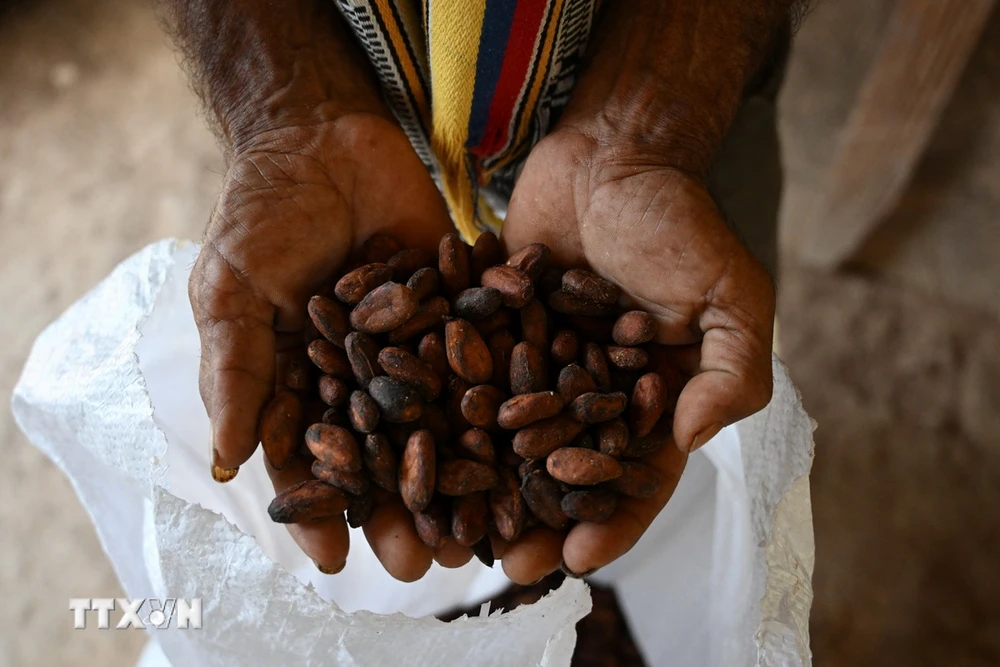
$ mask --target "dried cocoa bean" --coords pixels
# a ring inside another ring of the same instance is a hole
[[[548,383],[548,370],[546,361],[541,351],[531,343],[521,342],[516,345],[511,353],[510,374],[510,384],[512,394],[525,394],[546,391]]]
[[[672,420],[661,418],[647,435],[639,437],[635,435],[630,439],[623,456],[629,458],[639,458],[647,455],[657,450],[667,442],[672,432]]]
[[[513,440],[513,450],[524,458],[544,458],[557,449],[564,447],[582,432],[584,426],[567,414],[561,414],[556,416],[533,424],[518,431]]]
[[[455,297],[454,310],[459,317],[471,320],[479,320],[490,316],[501,307],[501,293],[495,289],[487,287],[476,287],[464,290]]]
[[[311,369],[310,365],[306,359],[296,356],[288,360],[284,375],[284,383],[287,388],[298,393],[303,393],[309,391],[312,387]]]
[[[487,567],[492,568],[495,563],[495,558],[491,541],[488,535],[486,535],[472,546],[473,552],[477,559]]]
[[[619,287],[591,271],[583,269],[572,269],[565,272],[562,278],[562,290],[577,298],[601,304],[611,305],[615,304],[620,296],[621,291]]]
[[[380,416],[377,405],[370,395],[361,390],[356,390],[351,393],[348,411],[348,418],[354,430],[364,434],[370,434],[378,427]]]
[[[449,365],[456,374],[468,382],[475,384],[481,384],[489,381],[493,371],[491,355],[481,335],[468,321],[461,319],[453,319],[446,324],[445,333],[446,348]]]
[[[379,363],[388,376],[413,387],[418,390],[425,401],[434,401],[439,396],[442,388],[439,376],[426,364],[415,356],[398,347],[385,347],[380,352],[378,358]]]
[[[421,248],[401,249],[385,262],[393,269],[393,277],[395,281],[405,283],[417,270],[427,267],[432,267],[435,263],[436,258],[433,254]]]
[[[406,284],[407,288],[411,290],[417,296],[418,300],[422,301],[431,296],[437,294],[440,286],[440,278],[438,272],[432,268],[426,267],[416,271],[409,279]]]
[[[643,368],[648,364],[649,356],[643,348],[612,346],[607,346],[606,350],[607,358],[615,367],[627,370],[639,370]]]
[[[445,294],[453,297],[470,286],[470,273],[469,248],[457,233],[452,232],[445,235],[439,244],[438,259],[438,267]]]
[[[384,489],[393,493],[398,492],[398,464],[396,454],[385,435],[373,433],[366,436],[364,443],[364,463],[373,481]]]
[[[374,502],[371,493],[364,493],[366,494],[349,496],[348,500],[349,504],[346,513],[346,517],[348,525],[353,528],[361,527],[370,518]]]
[[[480,234],[477,238],[471,252],[470,267],[473,280],[477,280],[486,269],[502,262],[503,250],[501,243],[493,232],[488,231]]]
[[[547,526],[555,530],[562,530],[566,528],[569,520],[561,506],[562,493],[557,483],[542,469],[529,470],[523,477],[520,490],[525,503],[533,516]]]
[[[418,347],[418,358],[429,366],[442,382],[446,381],[451,372],[450,366],[447,359],[447,354],[443,336],[440,333],[432,332],[425,335],[421,340]]]
[[[401,245],[393,238],[381,233],[377,233],[369,238],[364,244],[364,253],[365,261],[369,263],[386,263],[394,255],[402,249]]]
[[[624,453],[628,444],[629,438],[629,430],[625,423],[622,419],[615,419],[602,424],[598,428],[598,438],[599,448],[602,453],[616,458],[621,457]]]
[[[460,546],[471,547],[485,537],[489,519],[489,509],[485,492],[477,492],[457,498],[453,501],[452,510],[452,521],[451,532],[456,541]]]
[[[268,513],[273,522],[289,524],[321,520],[342,515],[350,503],[343,491],[318,480],[308,480],[288,488],[273,499],[268,508]]]
[[[524,527],[526,508],[520,489],[520,482],[515,472],[507,468],[502,468],[499,473],[499,483],[489,491],[489,506],[498,532],[503,539],[509,542],[517,538],[520,534]]]
[[[453,374],[449,380],[447,389],[448,395],[448,400],[446,408],[446,414],[457,432],[462,432],[466,430],[471,426],[462,413],[461,407],[461,403],[470,385],[461,378]]]
[[[572,363],[577,359],[579,352],[579,341],[575,332],[568,329],[562,329],[556,333],[551,346],[551,357],[556,364],[563,366]]]
[[[320,377],[318,384],[319,395],[323,402],[332,407],[337,407],[343,405],[348,399],[350,390],[344,380],[328,375],[324,375]]]
[[[473,428],[465,431],[455,444],[455,453],[458,457],[478,462],[491,467],[496,464],[496,455],[492,440],[488,433],[478,428]]]
[[[647,373],[638,379],[634,386],[630,406],[630,421],[633,433],[638,437],[644,436],[651,432],[656,423],[660,420],[665,410],[667,402],[667,389],[662,377],[656,373]]]
[[[522,339],[532,344],[540,350],[545,351],[549,349],[548,330],[548,314],[542,303],[536,299],[532,299],[520,310],[521,330]]]
[[[403,285],[395,282],[388,282],[374,289],[363,298],[351,312],[350,322],[354,329],[369,334],[386,333],[399,327],[416,314],[420,304],[416,294]]]
[[[350,364],[343,350],[335,346],[327,340],[321,338],[311,341],[307,348],[307,353],[311,361],[324,373],[343,379],[353,379],[353,374]]]
[[[588,489],[569,492],[562,498],[561,507],[568,517],[575,520],[585,522],[602,523],[612,516],[618,504],[618,497],[615,493],[601,489]]]
[[[411,512],[418,512],[424,510],[432,500],[436,478],[435,443],[429,431],[419,430],[410,435],[399,467],[399,490],[404,503]]]
[[[466,393],[461,402],[462,413],[471,425],[488,430],[496,428],[497,424],[497,417],[500,406],[506,399],[506,395],[499,389],[491,385],[485,384],[472,387]]]
[[[498,475],[492,467],[479,462],[465,459],[456,459],[448,461],[439,462],[436,477],[437,491],[446,496],[462,496],[479,491],[484,491],[493,488],[498,482]]]
[[[350,305],[356,305],[370,292],[392,279],[393,271],[391,267],[383,263],[371,263],[362,266],[346,274],[337,281],[334,292],[338,299]]]
[[[553,478],[571,485],[580,485],[591,486],[618,477],[621,473],[621,465],[616,459],[595,450],[581,448],[563,447],[552,452],[546,459],[546,469]]]
[[[391,377],[380,376],[373,379],[369,385],[368,390],[378,407],[383,420],[396,423],[405,423],[414,421],[420,418],[423,408],[418,391],[412,387]]]
[[[576,398],[570,406],[570,414],[576,419],[585,424],[594,424],[608,421],[621,415],[626,406],[626,396],[623,392],[607,393],[590,392],[582,394]]]
[[[302,400],[291,391],[279,389],[263,411],[260,419],[259,435],[264,454],[272,467],[279,470],[287,464],[299,447],[304,429]]]
[[[339,347],[344,347],[344,339],[350,329],[347,311],[339,303],[326,297],[317,295],[311,298],[307,308],[311,321],[319,333],[330,342]]]
[[[309,420],[305,423],[317,423],[321,422],[327,424],[343,427],[347,427],[352,425],[347,413],[341,408],[326,408],[319,421]],[[325,407],[325,404],[321,404]]]
[[[584,350],[584,366],[595,382],[599,390],[603,392],[610,392],[610,373],[605,356],[599,346],[593,343],[586,343]]]
[[[316,459],[331,467],[349,472],[358,472],[362,466],[362,460],[359,447],[353,435],[343,427],[320,423],[312,425],[306,432],[305,439],[307,446]]]
[[[487,346],[490,351],[493,367],[493,372],[490,383],[505,391],[510,390],[510,366],[512,353],[517,341],[507,329],[501,329],[490,334],[487,340]]]
[[[445,538],[451,534],[451,520],[450,503],[439,497],[435,497],[425,509],[414,513],[414,525],[419,538],[428,546],[434,549],[440,548],[444,544]]]
[[[344,338],[345,349],[354,377],[362,387],[367,388],[374,377],[382,374],[382,370],[377,361],[379,346],[374,340],[362,333],[352,332]]]
[[[602,487],[626,496],[644,499],[654,496],[661,486],[660,475],[651,467],[640,462],[632,461],[622,461],[621,466],[622,470],[621,475],[602,484]]]
[[[643,344],[652,340],[655,336],[657,328],[655,320],[652,315],[644,311],[634,310],[621,314],[615,322],[612,333],[613,340],[620,346],[634,346]]]
[[[581,298],[567,292],[563,289],[552,293],[548,298],[548,304],[554,311],[568,315],[578,315],[594,317],[613,315],[615,308],[613,304],[603,304]]]
[[[388,334],[388,343],[395,345],[405,342],[439,325],[450,312],[450,305],[445,297],[431,297],[421,304],[413,316]]]
[[[322,481],[355,496],[366,494],[369,487],[369,480],[363,472],[348,472],[336,469],[317,460],[313,462],[311,469],[313,476]]]
[[[536,280],[547,267],[551,253],[550,249],[545,245],[541,243],[533,243],[523,248],[512,255],[507,262],[507,266],[514,268],[522,272],[531,280]]]
[[[534,295],[534,289],[530,279],[526,274],[515,268],[500,265],[492,267],[483,272],[479,281],[483,287],[491,287],[501,292],[503,305],[512,308],[522,308]]]
[[[579,396],[585,393],[598,391],[598,387],[591,375],[579,365],[574,363],[567,366],[561,370],[557,382],[557,389],[565,404],[571,404]]]
[[[517,395],[503,403],[500,407],[496,422],[503,428],[514,430],[522,428],[538,421],[552,417],[560,413],[565,404],[560,394],[550,391]]]

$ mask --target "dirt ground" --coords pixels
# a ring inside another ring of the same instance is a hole
[[[974,667],[1000,664],[1000,581],[995,562],[1000,549],[996,508],[1000,507],[1000,317],[996,204],[1000,191],[981,166],[962,171],[970,180],[936,226],[925,220],[893,254],[884,238],[867,250],[861,272],[829,276],[796,266],[789,257],[779,282],[782,352],[819,427],[813,485],[817,548],[813,640],[817,664],[823,667],[956,665]],[[0,3],[0,289],[4,314],[0,321],[0,395],[8,397],[36,334],[128,254],[163,236],[199,237],[220,181],[223,163],[148,7],[128,0],[39,0]],[[0,423],[0,596],[0,666],[99,664],[113,666],[133,665],[145,638],[140,632],[73,631],[66,598],[120,594],[120,587],[72,490],[59,471],[25,441],[6,410]],[[786,236],[821,182],[822,163],[857,81],[841,82],[841,97],[816,95],[816,80],[836,78],[839,68],[855,78],[885,16],[886,4],[846,0],[821,4],[796,48],[783,105],[789,184],[784,221]],[[849,22],[836,57],[822,56],[824,31],[838,22]],[[983,81],[971,76],[968,95],[985,94]],[[940,156],[955,147],[944,137],[937,142]],[[958,241],[941,231],[950,225],[963,231]],[[1000,133],[978,142],[989,147]],[[921,177],[934,184],[932,168]],[[990,34],[1000,35],[996,16]]]

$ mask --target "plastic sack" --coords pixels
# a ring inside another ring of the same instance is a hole
[[[587,584],[572,578],[534,605],[445,623],[428,615],[489,598],[509,584],[499,567],[489,570],[475,560],[455,571],[434,566],[424,579],[407,585],[389,578],[358,531],[353,531],[347,568],[337,576],[325,576],[299,551],[283,527],[269,522],[265,509],[274,494],[257,453],[230,484],[220,486],[209,479],[208,422],[197,391],[198,338],[186,293],[187,280],[199,248],[193,244],[169,240],[153,244],[126,260],[39,336],[14,393],[13,410],[21,429],[70,477],[130,598],[202,598],[203,628],[154,630],[161,657],[175,665],[483,665],[568,665],[575,645],[575,623],[591,609]],[[692,457],[674,496],[636,547],[593,578],[614,585],[635,639],[648,664],[683,667],[809,665],[808,624],[814,551],[808,480],[813,451],[812,426],[781,363],[774,360],[775,397],[764,411],[724,431]]]

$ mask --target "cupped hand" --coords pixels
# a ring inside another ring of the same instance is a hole
[[[688,379],[677,401],[671,441],[649,458],[664,480],[658,495],[647,500],[628,499],[621,502],[615,514],[604,524],[580,523],[564,534],[538,527],[507,547],[502,564],[509,577],[524,584],[536,580],[561,563],[570,571],[582,574],[603,566],[625,553],[635,544],[671,496],[686,463],[687,454],[711,439],[720,429],[763,408],[770,399],[772,384],[770,357],[775,298],[771,277],[727,226],[701,180],[667,164],[662,159],[626,142],[607,141],[568,123],[541,141],[531,152],[513,194],[501,237],[509,250],[542,241],[553,250],[553,262],[566,267],[588,267],[622,287],[625,303],[651,312],[659,323],[657,342],[667,345],[662,356]]]
[[[376,232],[389,233],[406,246],[435,250],[442,235],[452,229],[444,202],[401,129],[385,113],[357,114],[314,125],[295,126],[265,132],[242,144],[231,163],[205,235],[204,246],[191,275],[189,293],[201,339],[200,391],[210,417],[214,476],[221,481],[232,477],[258,447],[258,417],[275,390],[277,368],[283,353],[302,344],[308,300],[334,275],[350,253]],[[365,532],[376,554],[393,576],[406,580],[418,579],[430,565],[432,554],[417,538],[411,518],[397,497],[376,507]],[[289,527],[301,548],[325,571],[339,571],[345,563],[349,544],[346,522],[340,518]],[[277,492],[310,477],[309,466],[302,462],[270,473]]]

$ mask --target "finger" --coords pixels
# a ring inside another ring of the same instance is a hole
[[[251,457],[258,444],[258,416],[273,392],[275,372],[275,341],[273,329],[274,307],[254,294],[243,285],[232,268],[211,245],[205,245],[189,282],[189,294],[201,338],[200,391],[210,420],[214,467],[235,469]]]
[[[562,547],[565,533],[544,527],[537,527],[527,531],[515,541],[507,545],[501,562],[505,573],[511,580],[522,585],[529,585],[558,569],[562,561]]]
[[[474,554],[472,550],[457,543],[454,538],[449,536],[445,540],[443,545],[434,550],[434,560],[438,562],[443,567],[451,569],[461,567],[470,561]]]
[[[655,495],[647,499],[629,498],[622,496],[616,511],[608,520],[602,523],[579,523],[570,530],[563,546],[562,553],[564,566],[572,572],[582,575],[604,566],[620,557],[633,547],[648,528],[673,494],[687,461],[687,454],[679,450],[671,438],[655,452],[642,461],[654,468],[660,475],[661,486]]]
[[[345,567],[350,541],[348,527],[344,516],[341,515],[327,519],[304,523],[287,525],[288,530],[293,539],[307,556],[311,558],[324,573],[331,574],[339,572]],[[275,492],[279,494],[288,488],[303,481],[314,479],[308,462],[301,458],[296,458],[280,470],[276,470],[267,462],[265,456],[265,467],[274,487]]]
[[[363,526],[364,533],[376,556],[389,574],[398,580],[405,582],[411,582],[420,579],[428,570],[432,561],[432,550],[420,540],[413,523],[412,515],[397,495],[387,502],[377,505],[368,520]]]

